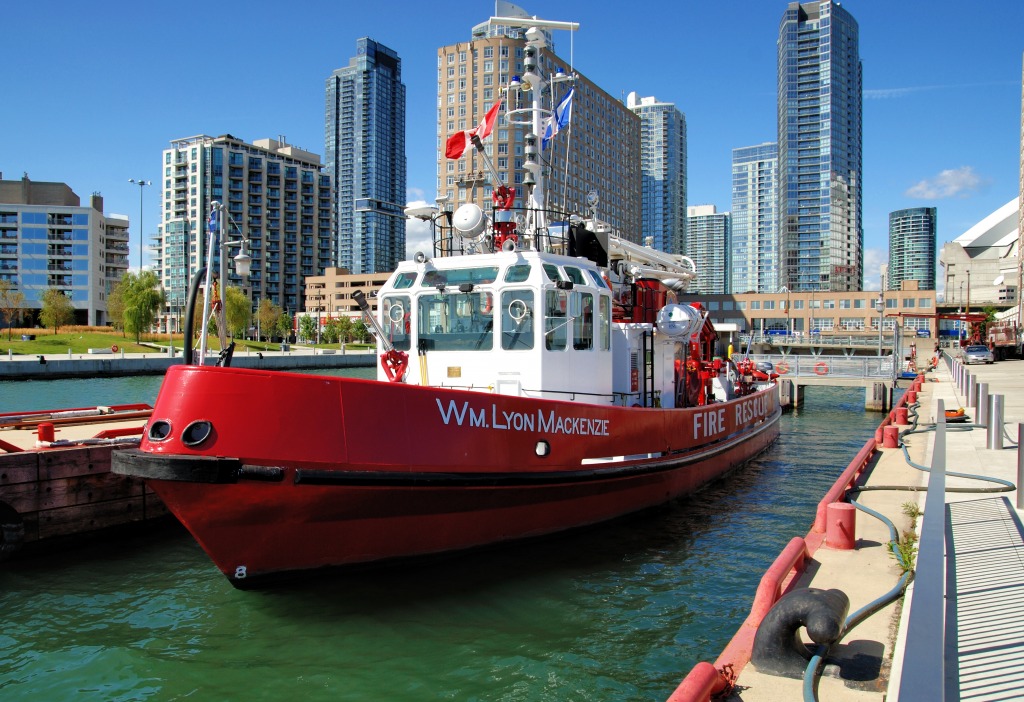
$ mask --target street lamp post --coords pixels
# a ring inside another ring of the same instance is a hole
[[[880,291],[877,306],[879,314],[879,326],[878,349],[878,356],[882,357],[883,330],[884,312],[884,292]]]
[[[966,279],[967,285],[967,295],[965,311],[968,315],[970,312],[970,270],[966,270],[967,281]]]
[[[151,181],[141,180],[129,179],[128,183],[137,184],[140,188],[140,206],[139,229],[140,247],[139,256],[140,263],[139,270],[141,274],[143,263],[143,190],[145,186],[153,185]]]

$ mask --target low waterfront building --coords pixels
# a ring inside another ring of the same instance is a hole
[[[99,326],[109,325],[106,298],[128,269],[129,218],[125,215],[103,214],[103,197],[98,193],[91,194],[88,206],[82,206],[80,197],[64,182],[34,182],[25,175],[21,180],[0,180],[0,279],[9,282],[24,295],[25,311],[30,317],[26,323],[33,323],[42,308],[42,297],[49,288],[61,290],[73,303],[76,324]]]
[[[733,332],[735,342],[742,335],[749,335],[786,337],[791,344],[809,346],[826,339],[848,338],[861,343],[853,345],[870,345],[879,338],[879,324],[881,320],[882,333],[890,338],[895,331],[907,336],[935,339],[936,331],[936,291],[919,289],[915,281],[907,281],[900,290],[872,291],[830,291],[755,293],[704,295],[685,294],[679,297],[685,302],[700,302],[707,310],[715,326]]]
[[[377,309],[377,293],[392,274],[391,272],[375,273],[352,273],[344,268],[333,268],[325,271],[323,275],[307,277],[305,283],[304,314],[326,319],[333,317],[347,316],[353,319],[360,319],[362,314],[358,305],[351,295],[358,290],[363,293],[374,315]]]

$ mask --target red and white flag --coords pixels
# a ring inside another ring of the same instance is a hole
[[[481,139],[486,138],[492,131],[503,101],[499,101],[491,107],[477,126],[471,130],[462,130],[454,133],[446,140],[446,157],[453,160],[461,158],[465,152],[473,135],[477,135]]]

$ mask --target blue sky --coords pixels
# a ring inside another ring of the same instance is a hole
[[[316,0],[147,3],[100,0],[95,3],[41,0],[8,3],[4,10],[5,59],[0,65],[0,170],[4,178],[67,182],[85,201],[93,190],[104,195],[106,213],[128,214],[132,220],[132,266],[136,265],[140,191],[128,178],[153,180],[156,185],[142,190],[145,231],[154,232],[160,207],[161,153],[174,138],[230,133],[247,141],[284,135],[291,144],[324,154],[324,84],[331,71],[348,63],[358,37],[367,36],[399,52],[407,94],[408,201],[435,199],[435,142],[436,48],[468,39],[471,27],[493,14],[492,0],[367,3]],[[887,260],[888,212],[906,207],[937,206],[940,247],[1018,194],[1024,4],[1014,0],[973,3],[944,0],[849,0],[843,4],[858,21],[864,76],[864,174],[865,288],[878,289],[879,265]],[[729,211],[731,149],[776,140],[776,37],[786,1],[752,0],[714,3],[691,0],[657,0],[630,6],[569,0],[520,1],[519,6],[546,19],[580,22],[580,32],[556,34],[557,52],[611,94],[623,97],[631,91],[676,104],[687,117],[689,204],[712,204]]]

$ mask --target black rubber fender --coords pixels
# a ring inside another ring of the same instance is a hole
[[[23,518],[14,508],[0,500],[0,562],[4,561],[16,553],[23,546],[25,535],[25,530]]]
[[[755,635],[751,660],[759,672],[788,677],[801,678],[812,655],[798,633],[801,628],[806,628],[808,636],[816,644],[832,644],[842,636],[846,617],[849,609],[849,598],[840,590],[826,590],[805,588],[792,591],[779,599],[763,619]]]

